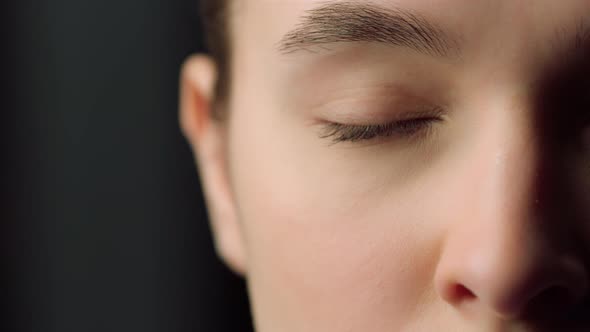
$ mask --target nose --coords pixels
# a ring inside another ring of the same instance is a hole
[[[542,150],[543,144],[527,126],[520,125],[513,120],[492,125],[487,133],[482,133],[478,144],[473,146],[461,175],[455,182],[460,184],[460,196],[465,199],[461,208],[456,208],[448,214],[452,220],[446,229],[440,257],[435,274],[435,287],[440,297],[456,309],[466,313],[486,312],[501,320],[517,320],[537,308],[550,309],[552,315],[566,310],[586,296],[588,288],[588,273],[580,255],[573,244],[574,238],[568,211],[558,212],[569,207],[558,205],[565,201],[561,196],[559,173],[553,165],[554,159]]]

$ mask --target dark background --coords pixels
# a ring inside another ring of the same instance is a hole
[[[1,221],[2,285],[0,299],[3,303],[0,331],[70,332],[121,331],[130,332],[251,331],[244,284],[221,264],[214,254],[195,169],[189,149],[180,134],[177,122],[177,86],[179,66],[187,55],[202,49],[197,0],[23,0],[7,2],[1,4],[2,66],[1,188],[0,215]]]

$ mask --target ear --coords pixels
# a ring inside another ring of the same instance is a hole
[[[215,63],[208,57],[200,55],[191,57],[184,64],[181,75],[180,90],[180,123],[184,135],[192,147],[197,163],[207,207],[217,253],[233,271],[242,275],[246,273],[246,258],[241,229],[237,216],[237,212],[230,185],[226,151],[227,137],[224,124],[214,118],[214,105],[216,105],[214,98],[217,75]]]

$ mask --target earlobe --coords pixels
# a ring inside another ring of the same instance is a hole
[[[180,124],[184,135],[192,147],[197,163],[215,242],[218,254],[232,270],[241,275],[246,274],[246,258],[241,228],[237,216],[236,207],[230,186],[228,171],[225,126],[214,118],[214,93],[217,76],[215,64],[208,56],[193,56],[186,61],[182,69],[180,87],[181,91],[180,100]]]

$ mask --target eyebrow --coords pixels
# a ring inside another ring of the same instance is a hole
[[[588,23],[584,22],[579,23],[577,28],[575,37],[574,48],[579,50],[580,49],[588,48],[590,45],[590,20]]]
[[[281,53],[288,54],[304,50],[310,51],[309,47],[342,42],[371,42],[409,48],[420,53],[438,57],[459,57],[458,41],[444,33],[441,29],[415,13],[395,8],[386,8],[370,3],[355,1],[331,1],[307,11],[298,25],[284,36],[279,43],[278,48]]]

